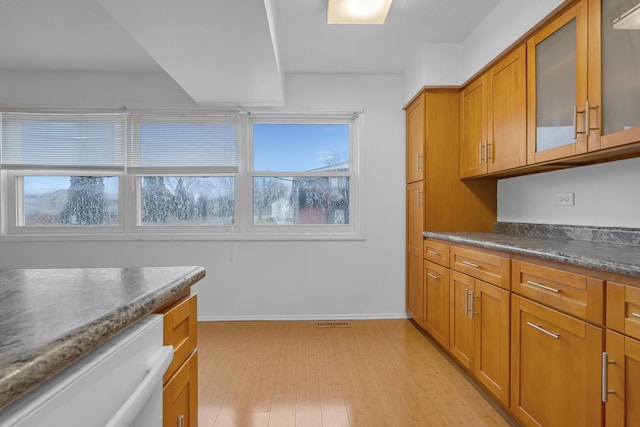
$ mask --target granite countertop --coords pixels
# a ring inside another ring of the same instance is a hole
[[[455,243],[464,244],[563,263],[602,271],[640,278],[640,229],[596,227],[587,227],[537,224],[497,223],[494,228],[494,232],[424,232],[422,236]]]
[[[0,409],[104,343],[116,334],[162,306],[205,276],[205,268],[193,266],[175,267],[44,269],[12,269],[0,270]]]

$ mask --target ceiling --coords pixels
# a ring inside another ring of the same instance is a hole
[[[424,43],[461,43],[501,0],[394,0],[385,25],[326,25],[326,0],[0,0],[0,71],[22,71],[167,73],[197,104],[279,105],[283,103],[282,86],[286,73],[358,73],[375,74],[402,73]]]

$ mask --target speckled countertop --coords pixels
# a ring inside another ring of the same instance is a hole
[[[201,267],[175,267],[52,269],[14,269],[0,270],[0,408],[7,405],[102,344],[122,330],[163,305],[204,277],[206,271]]]
[[[465,244],[553,261],[613,273],[640,278],[640,229],[552,225],[542,224],[496,223],[493,232],[424,232],[422,236],[456,243]]]

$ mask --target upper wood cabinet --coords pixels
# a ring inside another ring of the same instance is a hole
[[[590,151],[614,147],[640,141],[640,28],[631,29],[618,18],[639,5],[638,0],[588,0],[588,108],[588,147]]]
[[[424,179],[424,165],[425,161],[424,157],[425,141],[425,93],[418,96],[410,105],[406,110],[406,128],[407,140],[406,173],[407,183],[419,181]]]
[[[624,145],[640,142],[640,29],[630,29],[618,22],[620,17],[638,4],[637,0],[581,0],[544,27],[527,41],[528,76],[528,164],[546,162]],[[604,154],[597,158],[607,160]]]
[[[587,100],[587,7],[586,0],[582,0],[544,27],[527,41],[528,78],[528,163],[538,163],[566,157],[587,151],[586,134],[584,127],[586,114],[584,110]]]
[[[522,45],[495,65],[483,75],[464,88],[461,95],[462,118],[461,123],[461,177],[464,178],[502,171],[526,165],[526,46]]]

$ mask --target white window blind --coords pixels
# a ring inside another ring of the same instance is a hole
[[[121,170],[125,164],[125,139],[126,119],[123,113],[95,114],[21,113],[2,113],[1,167],[7,169],[94,169]]]
[[[132,174],[144,175],[163,174],[175,174],[238,173],[238,143],[239,115],[166,115],[132,114],[129,117],[129,137],[127,155],[127,171]]]

